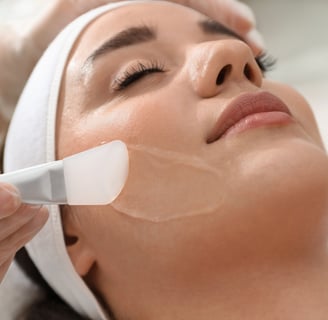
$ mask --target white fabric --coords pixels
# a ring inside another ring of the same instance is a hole
[[[57,103],[62,76],[68,56],[77,38],[89,23],[107,11],[137,2],[132,0],[107,5],[91,11],[80,17],[63,30],[47,50],[35,68],[23,92],[16,109],[7,137],[4,160],[5,172],[11,171],[38,164],[55,160],[55,130]],[[58,206],[49,206],[50,217],[46,225],[34,239],[26,246],[31,258],[43,276],[55,291],[70,305],[81,314],[92,319],[109,319],[104,312],[93,294],[76,272],[70,260],[65,247],[60,214]]]
[[[36,301],[43,298],[44,294],[43,291],[28,278],[25,275],[20,269],[18,265],[14,262],[7,273],[5,278],[1,284],[0,291],[0,310],[1,320],[8,320],[21,319],[20,317],[29,306]]]

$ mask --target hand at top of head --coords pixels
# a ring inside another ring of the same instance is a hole
[[[21,92],[28,78],[36,63],[48,45],[65,26],[80,15],[92,9],[111,2],[121,2],[118,0],[93,0],[89,1],[83,0],[56,0],[35,20],[31,26],[24,30],[24,34],[14,34],[10,33],[10,36],[4,37],[0,41],[0,61],[2,62],[0,78],[0,99],[1,103],[0,108],[0,146],[2,145],[9,119],[15,107]],[[203,13],[227,26],[241,36],[246,39],[256,56],[265,50],[262,38],[255,28],[255,20],[253,12],[247,5],[236,0],[209,0],[205,1],[191,0],[168,0],[168,1],[188,6]],[[11,70],[20,70],[12,74]]]

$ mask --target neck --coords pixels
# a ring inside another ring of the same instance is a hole
[[[292,319],[302,320],[309,319],[327,319],[328,275],[327,229],[325,209],[311,210],[304,205],[293,212],[273,209],[264,215],[260,206],[246,214],[242,212],[233,212],[228,214],[206,215],[159,224],[138,223],[138,233],[134,221],[130,220],[121,228],[111,230],[113,248],[107,245],[107,255],[99,254],[98,262],[92,274],[92,282],[100,289],[100,293],[110,304],[117,319],[155,320],[186,319],[190,320],[209,319],[257,320]],[[123,232],[129,232],[129,236],[122,236]]]
[[[166,320],[173,319],[186,319],[190,320],[209,319],[259,320],[290,319],[305,320],[310,319],[326,319],[328,312],[327,298],[328,294],[328,259],[310,259],[306,261],[275,265],[257,266],[253,268],[241,268],[224,274],[220,273],[216,275],[199,275],[198,279],[185,283],[177,281],[171,282],[166,279],[164,281],[159,274],[158,279],[152,279],[151,283],[146,283],[127,300],[130,307],[124,306],[122,316],[117,318],[148,319]]]
[[[217,281],[197,296],[190,293],[189,301],[184,305],[188,307],[180,313],[185,312],[183,319],[219,319],[254,320],[293,319],[304,320],[309,318],[322,319],[327,316],[328,309],[326,301],[328,294],[328,266],[326,263],[325,267],[290,265],[284,267],[268,268],[259,268],[256,270],[248,270],[247,274],[232,274],[222,281]],[[321,318],[316,316],[321,314]],[[192,310],[189,306],[193,306]]]

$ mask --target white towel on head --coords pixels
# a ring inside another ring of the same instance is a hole
[[[22,94],[18,104],[7,136],[4,160],[5,172],[11,171],[55,160],[55,132],[56,114],[60,85],[67,60],[70,52],[77,38],[89,23],[104,13],[119,7],[140,2],[147,2],[152,0],[135,1],[131,0],[107,5],[93,10],[85,14],[74,21],[62,31],[45,52],[33,72]],[[76,272],[68,256],[65,245],[60,214],[58,206],[49,206],[50,217],[46,225],[32,241],[26,246],[29,254],[34,263],[50,286],[72,307],[79,313],[92,319],[109,319],[91,291]],[[10,281],[9,276],[6,280],[7,287]],[[15,274],[15,268],[12,268],[11,273]]]

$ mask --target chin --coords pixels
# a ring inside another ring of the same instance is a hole
[[[230,242],[227,238],[225,243],[232,249],[233,244],[237,242],[236,253],[251,251],[246,254],[251,258],[252,254],[260,259],[265,257],[279,260],[283,257],[295,257],[295,253],[315,252],[319,245],[325,246],[327,238],[326,229],[326,223],[328,216],[328,159],[324,151],[319,147],[300,139],[286,141],[282,145],[262,150],[243,158],[242,164],[234,173],[234,186],[229,188],[229,199],[225,206],[225,216],[219,211],[216,228],[231,233],[231,239],[238,238]],[[223,224],[229,227],[222,228]]]
[[[316,215],[323,216],[328,212],[328,158],[324,150],[320,147],[306,140],[305,139],[286,139],[265,148],[258,148],[256,152],[250,152],[242,158],[238,171],[239,177],[239,186],[235,190],[234,198],[238,199],[238,206],[241,208],[247,208],[248,211],[258,212],[259,215],[272,215],[273,220],[281,227],[286,219],[292,219],[296,226],[298,221],[308,224],[311,219],[315,219]]]

